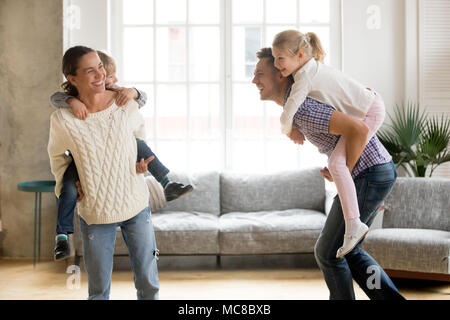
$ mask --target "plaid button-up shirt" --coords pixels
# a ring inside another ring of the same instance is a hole
[[[307,97],[303,104],[299,107],[294,117],[293,126],[299,129],[310,142],[318,148],[319,152],[325,154],[329,157],[334,149],[340,137],[341,136],[328,133],[331,114],[335,109],[332,107]],[[364,170],[372,166],[389,162],[392,158],[391,156],[375,135],[374,135],[367,144],[360,158],[353,169],[352,178],[354,178]],[[290,89],[286,92],[285,103],[290,92]]]

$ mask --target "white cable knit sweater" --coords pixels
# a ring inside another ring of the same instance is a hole
[[[114,103],[105,110],[88,114],[87,120],[78,120],[69,109],[63,108],[52,113],[51,118],[48,152],[50,158],[51,170],[55,177],[56,183],[55,192],[59,198],[64,173],[72,158],[65,155],[65,150],[70,150],[76,165],[85,197],[78,204],[78,212],[87,224],[107,224],[123,221],[133,217],[149,205],[149,191],[142,174],[137,174],[135,166],[137,155],[136,137],[145,139],[144,120],[138,110],[138,104],[133,100],[123,107],[119,107]]]

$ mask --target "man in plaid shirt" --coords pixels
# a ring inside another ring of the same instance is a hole
[[[315,254],[316,260],[323,274],[330,292],[330,299],[355,299],[352,278],[356,281],[370,299],[404,299],[388,276],[375,260],[366,252],[360,248],[362,241],[350,252],[343,258],[336,258],[336,252],[342,243],[345,231],[345,224],[339,197],[336,196],[323,228],[315,246]],[[362,154],[354,167],[350,168],[357,192],[361,221],[370,226],[384,200],[390,192],[397,176],[392,158],[374,134],[367,144]],[[357,120],[311,98],[307,98],[304,103],[300,105],[294,118],[293,127],[298,128],[290,138],[295,144],[303,144],[305,137],[323,153],[330,156],[341,136],[348,138],[358,133]],[[292,77],[284,78],[274,66],[272,53],[270,48],[263,48],[256,53],[259,60],[256,66],[252,82],[256,85],[260,93],[261,100],[272,100],[282,107],[287,100],[293,81]],[[372,286],[369,278],[373,276],[374,269],[379,279],[378,285]],[[323,168],[320,173],[331,182],[332,178],[327,168]]]

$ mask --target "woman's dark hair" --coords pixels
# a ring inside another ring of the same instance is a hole
[[[65,53],[63,57],[62,64],[62,72],[67,79],[68,74],[75,76],[78,68],[78,64],[81,57],[90,52],[95,52],[95,50],[85,46],[75,46],[68,49]],[[74,97],[78,96],[78,91],[76,87],[72,85],[69,81],[66,81],[60,85],[66,93]]]

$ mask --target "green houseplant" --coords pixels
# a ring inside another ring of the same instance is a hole
[[[450,161],[450,150],[449,146],[450,136],[450,119],[447,117],[429,117],[425,111],[421,112],[418,104],[412,103],[406,103],[408,104],[396,105],[394,109],[394,116],[388,115],[391,121],[391,125],[385,125],[378,131],[377,135],[379,139],[391,155],[396,166],[404,168],[410,176],[421,177],[425,177],[428,168],[429,176],[431,177],[435,168],[444,163]]]

